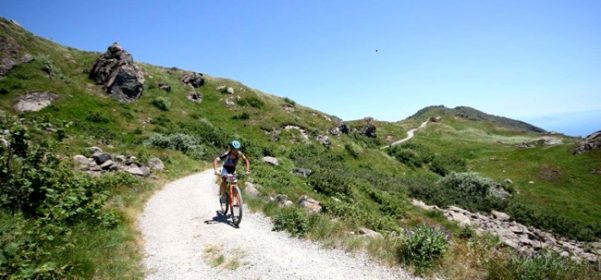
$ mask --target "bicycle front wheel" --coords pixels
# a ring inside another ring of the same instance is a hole
[[[234,186],[233,188],[232,186],[232,203],[230,204],[232,220],[234,225],[239,226],[240,223],[242,218],[243,212],[243,204],[242,195],[240,190],[238,186]]]
[[[220,204],[223,215],[227,215],[229,208],[229,195],[226,191],[219,199],[220,200]]]

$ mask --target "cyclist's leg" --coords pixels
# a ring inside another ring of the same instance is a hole
[[[227,168],[222,168],[221,173],[221,181],[219,193],[220,198],[224,193],[226,189],[227,184],[226,175],[228,175],[229,174],[226,169]]]

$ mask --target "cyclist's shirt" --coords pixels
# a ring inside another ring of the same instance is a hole
[[[244,154],[242,152],[238,151],[233,154],[233,155],[228,151],[225,152],[225,153],[220,156],[219,157],[220,160],[224,161],[223,167],[227,172],[231,174],[235,172],[236,166],[240,158],[245,158]]]

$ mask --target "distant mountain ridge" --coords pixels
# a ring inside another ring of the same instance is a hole
[[[546,130],[525,122],[504,117],[488,114],[473,108],[466,106],[460,106],[453,108],[448,108],[443,105],[439,105],[435,106],[429,106],[421,109],[407,119],[420,119],[438,116],[455,116],[474,121],[488,121],[509,129],[528,132],[545,133]]]

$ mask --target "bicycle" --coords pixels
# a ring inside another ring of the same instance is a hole
[[[238,180],[236,174],[227,174],[224,179],[226,180],[227,184],[225,192],[225,200],[222,201],[220,196],[220,204],[223,215],[227,216],[228,211],[230,212],[233,224],[238,227],[241,221],[243,213],[243,202],[241,190],[238,186]]]

